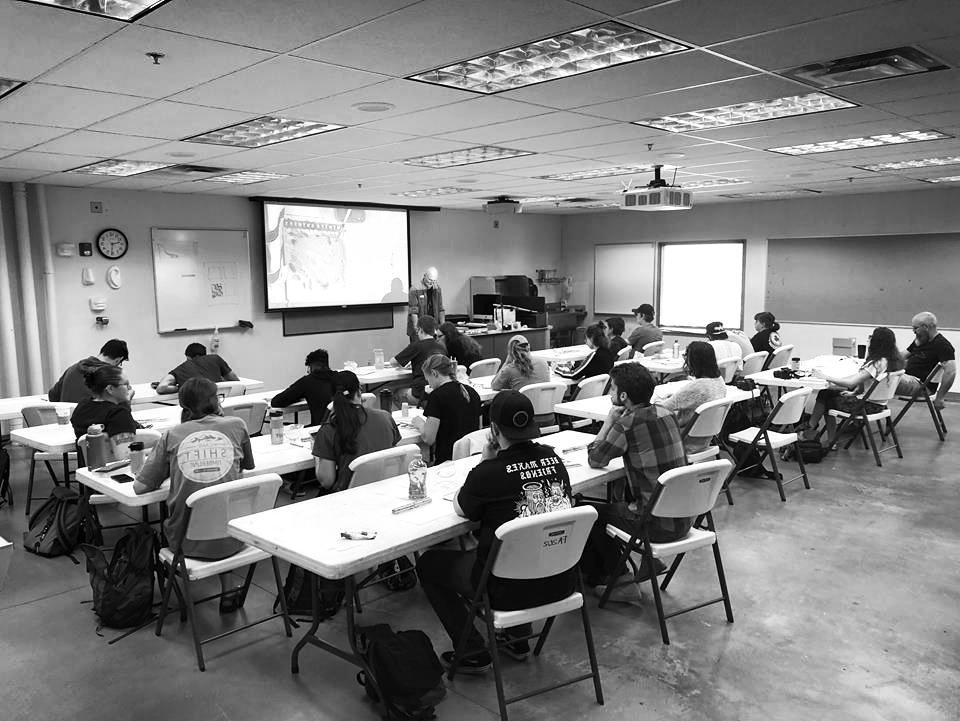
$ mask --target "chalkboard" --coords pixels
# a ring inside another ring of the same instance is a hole
[[[768,240],[768,265],[765,309],[774,313],[778,321],[810,322],[898,326],[908,326],[916,313],[926,309],[937,314],[940,328],[960,328],[960,306],[955,302],[960,262],[960,234],[923,234],[915,235],[772,239]]]
[[[249,320],[252,315],[252,299],[248,236],[245,230],[151,228],[158,332],[235,327],[239,320]]]
[[[648,243],[595,245],[594,302],[594,313],[601,315],[631,315],[631,309],[642,303],[654,303],[655,251],[654,245]]]

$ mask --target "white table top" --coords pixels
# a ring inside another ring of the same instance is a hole
[[[34,406],[39,405],[43,406],[50,405],[60,408],[66,408],[72,411],[76,404],[74,403],[52,403],[47,400],[45,395],[35,395],[33,396],[27,396],[7,398],[0,399],[0,421],[4,421],[22,418],[21,412],[24,407]]]
[[[361,386],[366,387],[372,385],[387,383],[393,381],[408,379],[412,377],[412,370],[405,368],[386,366],[382,369],[378,369],[373,366],[361,366],[352,370],[358,377]]]
[[[486,402],[492,400],[499,392],[491,388],[492,379],[496,376],[486,376],[484,377],[469,380],[470,384],[477,392],[482,402]],[[550,382],[557,382],[572,385],[578,382],[555,374],[551,374]]]
[[[656,355],[640,357],[634,359],[652,373],[660,374],[664,375],[683,371],[685,362],[683,358],[674,358],[671,351],[666,351]]]
[[[391,510],[407,502],[408,480],[406,475],[233,520],[228,526],[231,535],[267,552],[328,578],[338,579],[396,557],[457,536],[469,530],[473,523],[455,514],[450,500],[463,482],[467,474],[480,460],[479,455],[452,462],[453,472],[448,478],[440,476],[444,466],[431,467],[428,472],[427,490],[433,500],[429,504],[398,514],[392,514]],[[615,459],[606,469],[590,469],[586,462],[586,446],[594,436],[573,431],[565,431],[542,438],[541,443],[552,445],[559,450],[570,448],[579,449],[563,455],[574,492],[624,476],[622,459]],[[340,532],[349,530],[377,531],[375,540],[355,541],[341,539]]]
[[[555,412],[565,415],[593,420],[602,421],[608,417],[612,405],[609,395],[605,395],[596,397],[557,404],[554,408]],[[682,380],[656,386],[653,398],[654,403],[664,400],[675,393],[690,381]],[[756,392],[744,391],[732,386],[727,386],[727,398],[737,402],[748,400],[756,395]]]
[[[801,362],[801,371],[807,372],[817,369],[835,377],[845,377],[855,374],[862,364],[863,360],[845,356],[823,355]],[[819,390],[825,389],[830,385],[827,381],[820,378],[809,376],[797,379],[781,379],[773,376],[774,368],[747,376],[759,384],[763,385],[787,388],[796,388],[807,387]]]
[[[576,361],[584,359],[590,356],[593,351],[584,344],[558,348],[551,348],[531,351],[531,356],[543,359],[548,362],[559,362]]]

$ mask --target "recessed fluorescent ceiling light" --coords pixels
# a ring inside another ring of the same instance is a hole
[[[168,0],[27,0],[27,1],[85,13],[100,16],[130,21],[137,19],[148,12],[167,1]]]
[[[762,198],[771,199],[804,196],[810,194],[821,194],[822,191],[807,189],[792,189],[788,190],[761,191],[739,193],[721,194],[720,197],[735,199],[749,199]]]
[[[441,187],[408,191],[397,193],[391,195],[402,197],[413,198],[418,198],[449,195],[459,194],[469,192],[473,192],[475,188],[465,188],[447,186]]]
[[[751,181],[733,178],[716,178],[712,179],[707,179],[681,183],[681,190],[703,190],[736,185],[749,184]]]
[[[951,165],[960,163],[960,156],[946,156],[944,157],[935,157],[919,159],[887,162],[860,166],[854,166],[863,169],[878,172],[882,171],[899,170],[904,170],[927,167]]]
[[[571,199],[571,196],[533,196],[531,197],[520,198],[516,200],[522,204],[531,204],[544,203],[563,202]]]
[[[617,22],[607,22],[482,56],[409,77],[410,79],[488,94],[522,87],[688,49],[687,46],[663,39]]]
[[[535,154],[531,152],[495,146],[478,146],[464,149],[406,159],[402,162],[408,165],[435,168],[441,168],[466,165]]]
[[[71,172],[118,177],[124,177],[148,172],[168,167],[173,164],[169,163],[114,159],[110,159],[73,169],[66,172]]]
[[[960,182],[960,175],[953,176],[947,176],[936,178],[932,178],[924,179],[924,182],[935,183],[945,183]]]
[[[899,144],[949,138],[953,137],[938,131],[929,130],[925,131],[910,131],[869,136],[773,148],[769,148],[768,151],[790,155],[802,155]]]
[[[648,164],[646,165],[627,165],[568,172],[542,176],[534,176],[538,179],[564,181],[575,181],[601,178],[624,175],[637,174],[653,172],[654,165]],[[667,165],[660,165],[664,169],[672,169],[677,166]]]
[[[855,107],[854,103],[820,93],[784,97],[773,99],[748,102],[634,121],[635,124],[672,132],[700,131],[774,119]]]
[[[201,179],[193,182],[206,182],[204,181],[238,184],[250,184],[291,177],[290,175],[273,173],[260,171],[240,171],[233,173]]]
[[[620,208],[620,203],[615,201],[597,201],[599,202],[594,202],[579,204],[573,207],[582,208],[594,209],[597,208]]]
[[[788,77],[822,88],[829,88],[912,74],[941,70],[947,67],[915,47],[900,47],[893,49],[843,58],[789,69],[781,73]]]
[[[23,84],[22,82],[10,79],[0,78],[0,98]]]
[[[270,116],[266,116],[187,138],[184,140],[191,142],[250,148],[254,148],[306,137],[339,129],[345,126],[310,121],[296,120]]]

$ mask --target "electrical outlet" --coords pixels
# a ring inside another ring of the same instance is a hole
[[[494,219],[493,222],[493,228],[495,229],[499,229],[500,227],[500,220],[498,219]]]
[[[90,201],[90,213],[103,213],[103,206],[102,202],[98,201]]]

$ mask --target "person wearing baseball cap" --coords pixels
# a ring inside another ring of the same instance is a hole
[[[631,310],[636,316],[638,325],[633,330],[628,338],[628,344],[632,346],[635,354],[642,354],[642,347],[652,342],[661,341],[663,337],[662,331],[653,323],[655,313],[652,304],[644,303]]]
[[[743,358],[754,351],[749,339],[740,330],[726,329],[721,321],[717,321],[707,324],[705,330],[706,337],[714,347],[718,361],[731,357]],[[732,349],[735,344],[736,350]]]
[[[435,549],[423,553],[416,566],[424,592],[455,647],[469,618],[466,600],[472,596],[486,561],[498,526],[516,518],[570,508],[572,504],[569,476],[562,460],[551,447],[533,442],[540,435],[531,400],[519,392],[504,389],[491,402],[489,438],[482,452],[482,460],[469,473],[454,501],[455,513],[480,524],[477,549],[470,551]],[[529,580],[492,579],[488,585],[494,607],[504,610],[525,608],[561,600],[573,591],[575,579],[572,571],[549,577]],[[474,626],[470,634],[465,655],[458,663],[458,670],[467,673],[481,673],[490,667],[492,660],[483,637]],[[500,649],[518,661],[530,654],[527,640],[508,641],[531,634],[529,624],[506,630],[507,644]],[[441,653],[442,660],[448,665],[453,661],[454,651]]]

